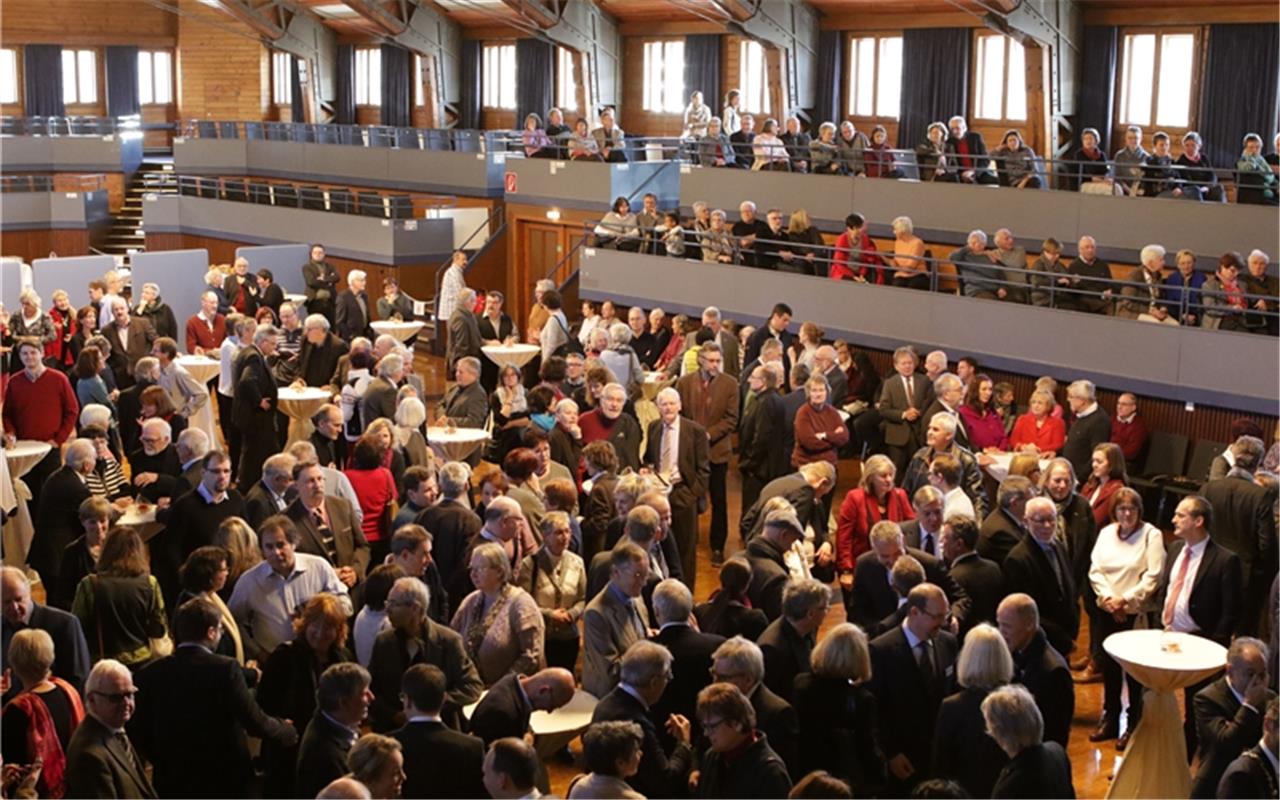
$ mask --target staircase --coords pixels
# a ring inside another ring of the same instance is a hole
[[[160,190],[176,191],[176,180],[172,174],[172,159],[156,160],[144,160],[133,175],[125,194],[124,204],[120,212],[114,215],[112,227],[99,249],[105,255],[128,256],[131,252],[145,252],[145,234],[143,230],[143,197],[145,193]]]

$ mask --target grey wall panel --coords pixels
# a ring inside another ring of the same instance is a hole
[[[658,195],[661,207],[672,207],[679,199],[679,164],[675,162],[651,162],[643,161],[621,164],[513,158],[506,161],[506,170],[516,174],[518,192],[506,194],[507,201],[590,210],[607,211],[616,197],[651,192]],[[639,196],[633,200],[633,206],[639,207]]]
[[[247,162],[252,173],[258,165],[269,166],[274,175],[307,179],[312,177],[306,168],[305,145],[291,142],[262,140],[247,140]]]
[[[1077,195],[1080,211],[1079,234],[1092,233],[1101,245],[1123,246],[1139,249],[1147,243],[1162,243],[1171,254],[1184,247],[1202,256],[1209,255],[1216,264],[1216,257],[1225,251],[1235,250],[1247,255],[1250,250],[1259,248],[1274,255],[1280,238],[1280,216],[1275,209],[1262,206],[1209,203],[1159,198],[1125,198]]]
[[[301,294],[305,292],[305,285],[301,271],[303,265],[309,260],[310,244],[283,244],[278,245],[238,247],[235,256],[248,258],[252,271],[264,268],[270,269],[276,283],[283,287],[286,294]]]
[[[122,153],[122,142],[118,136],[108,135],[99,137],[88,136],[78,137],[56,137],[51,139],[53,146],[53,158],[57,169],[65,171],[77,169],[120,172],[123,168]]]
[[[178,137],[174,139],[173,150],[175,172],[180,175],[195,174],[248,174],[248,151],[246,139],[214,139]]]
[[[7,172],[18,171],[52,170],[54,162],[52,139],[45,137],[23,136],[5,136],[0,139],[0,168]]]
[[[161,296],[173,311],[179,330],[178,348],[185,353],[185,322],[200,310],[200,297],[206,287],[204,276],[210,265],[208,251],[202,248],[185,250],[138,252],[131,257],[132,281],[134,296],[140,296],[142,286],[150,281],[160,288]]]
[[[86,205],[94,201],[94,195],[98,195],[96,206],[103,207],[107,192],[105,191],[84,193],[74,192],[67,193],[59,192],[49,193],[49,215],[50,227],[57,228],[82,228],[87,226]]]
[[[433,268],[451,255],[453,247],[454,229],[454,220],[450,218],[414,220],[412,225],[393,225],[392,236],[393,249],[397,263],[428,264]]]
[[[85,302],[87,297],[87,285],[92,280],[99,279],[107,272],[115,268],[115,262],[111,256],[101,255],[37,259],[32,262],[33,278],[33,287],[45,302],[51,302],[52,293],[57,289],[65,289],[76,304]]]
[[[371,148],[332,144],[302,144],[301,148],[304,156],[304,167],[309,176],[324,175],[327,181],[332,177],[348,179],[357,182],[364,176],[389,176],[388,148]]]
[[[94,192],[57,192],[7,193],[0,202],[0,229],[11,230],[42,230],[49,229],[78,230],[99,227],[110,222],[107,191],[101,190]]]
[[[1275,415],[1277,386],[1280,382],[1280,341],[1260,336],[1195,329],[1179,329],[1128,320],[883,287],[701,263],[692,269],[689,262],[590,248],[583,253],[580,292],[585,297],[695,313],[707,305],[718,305],[726,316],[755,323],[762,321],[774,303],[782,299],[792,305],[795,320],[813,320],[834,337],[843,337],[856,344],[888,349],[905,342],[973,354],[993,366],[1031,374],[1050,373],[1061,379],[1088,378],[1107,387]]]
[[[388,164],[384,172],[389,184],[399,188],[460,194],[500,194],[502,173],[505,168],[503,154],[467,153],[448,151],[384,149]]]
[[[46,192],[15,192],[4,194],[0,201],[0,229],[9,230],[36,229],[44,229],[49,227],[51,194]]]
[[[22,260],[16,257],[0,259],[0,304],[11,313],[19,313],[19,308],[18,298],[22,290]],[[51,299],[42,296],[42,300],[51,304]]]
[[[155,233],[177,233],[181,231],[181,196],[173,194],[153,194],[144,194],[143,203],[143,225],[147,231]]]

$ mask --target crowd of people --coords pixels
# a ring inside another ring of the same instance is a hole
[[[341,278],[318,244],[304,267],[307,314],[280,296],[266,270],[211,270],[199,312],[185,323],[185,352],[218,358],[223,372],[204,387],[178,363],[177,322],[152,284],[133,302],[118,273],[93,281],[79,310],[62,291],[47,312],[33,293],[6,326],[5,438],[52,443],[50,455],[27,474],[35,530],[25,568],[3,568],[5,788],[19,797],[535,797],[550,790],[545,743],[530,734],[531,712],[562,709],[582,690],[596,699],[568,797],[1074,796],[1068,745],[1077,681],[1102,680],[1107,700],[1090,740],[1124,746],[1142,712],[1141,693],[1100,646],[1108,633],[1155,625],[1230,645],[1226,673],[1188,690],[1186,727],[1198,796],[1255,796],[1276,756],[1276,477],[1280,448],[1245,418],[1200,491],[1178,502],[1169,551],[1128,478],[1149,438],[1134,395],[1123,395],[1110,416],[1088,380],[1060,386],[1042,377],[1024,413],[1011,385],[992,381],[973,359],[897,349],[891,374],[879,375],[869,357],[805,321],[793,335],[790,307],[779,302],[759,329],[736,328],[711,307],[697,320],[588,300],[571,323],[555,286],[540,281],[522,336],[498,292],[469,289],[461,252],[445,274],[449,388],[432,411],[406,346],[371,333],[370,321],[408,313],[394,283],[372,304],[359,270]],[[289,440],[277,392],[294,384],[328,391],[307,439]],[[429,446],[437,426],[492,429],[489,443],[465,460],[442,460]],[[541,347],[528,369],[483,367],[482,345],[526,340]],[[696,589],[703,513],[719,587]],[[212,395],[218,405],[221,443],[192,421]],[[851,456],[861,460],[860,483],[835,502],[840,470]],[[154,526],[120,525],[120,513],[143,502],[157,508]],[[837,587],[846,621],[823,630]],[[740,473],[741,505],[729,509],[729,469]]]

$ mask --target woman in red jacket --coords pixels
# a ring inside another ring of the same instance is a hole
[[[1065,442],[1066,430],[1062,420],[1051,415],[1055,404],[1052,394],[1043,389],[1037,389],[1030,397],[1030,411],[1020,416],[1015,423],[1010,440],[1010,447],[1016,452],[1035,452],[1042,458],[1053,458],[1060,450]]]
[[[846,230],[838,236],[829,273],[830,278],[836,280],[848,280],[881,284],[885,283],[884,258],[879,255],[876,247],[867,232],[864,217],[856,212],[846,217]]]
[[[874,524],[883,520],[898,522],[914,519],[915,515],[906,491],[894,486],[896,471],[893,461],[884,455],[872,455],[864,464],[859,486],[847,493],[839,511],[836,535],[836,562],[842,590],[847,594],[852,590],[855,565],[859,556],[870,550],[869,533]]]
[[[1091,459],[1091,474],[1081,491],[1081,495],[1090,502],[1097,526],[1100,529],[1111,523],[1110,506],[1112,496],[1127,485],[1127,476],[1123,451],[1116,443],[1106,442],[1095,447]]]

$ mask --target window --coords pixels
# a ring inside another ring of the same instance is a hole
[[[484,60],[482,76],[483,84],[483,107],[512,110],[516,108],[515,90],[516,86],[515,44],[485,45],[483,56]]]
[[[850,40],[848,85],[848,114],[861,117],[879,117],[895,119],[899,117],[902,67],[902,36],[873,37],[854,37]]]
[[[278,105],[290,105],[292,101],[292,95],[291,54],[283,52],[274,52],[272,56],[273,102]]]
[[[997,35],[980,35],[977,42],[976,81],[974,108],[974,118],[991,120],[1026,121],[1025,47],[1008,37]]]
[[[138,59],[139,100],[141,104],[168,104],[172,102],[172,55],[167,51],[139,51]]]
[[[764,48],[756,41],[743,41],[740,46],[739,77],[740,104],[743,111],[751,113],[767,114],[771,111],[766,61]]]
[[[381,106],[381,52],[379,48],[360,48],[355,51],[355,74],[356,82],[355,89],[357,105]]]
[[[19,99],[17,72],[17,54],[15,49],[6,48],[0,50],[0,103],[17,103]]]
[[[422,56],[414,54],[414,73],[415,78],[414,93],[414,105],[420,107],[426,106],[425,89],[425,64]]]
[[[651,41],[644,44],[644,68],[643,107],[645,111],[661,113],[681,113],[684,108],[684,41]]]
[[[1184,129],[1191,127],[1191,98],[1197,42],[1194,32],[1158,32],[1125,34],[1124,41],[1120,107],[1120,123],[1146,126],[1152,125]]]
[[[64,49],[61,54],[62,62],[64,104],[88,104],[97,102],[97,85],[96,52],[92,50],[78,50]]]
[[[574,78],[573,57],[573,52],[560,46],[557,50],[557,82],[556,105],[562,109],[577,109],[577,85]]]

